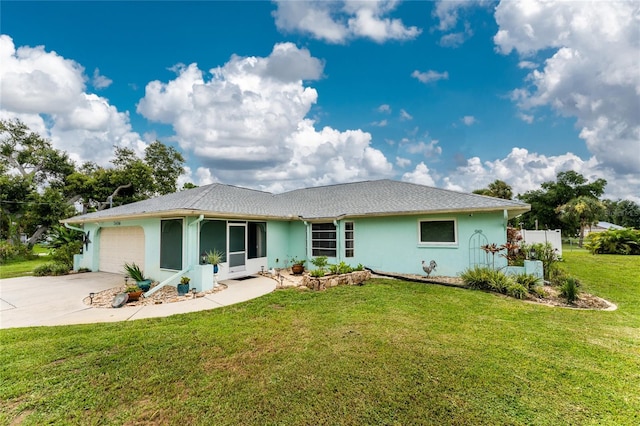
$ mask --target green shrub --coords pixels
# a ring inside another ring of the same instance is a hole
[[[574,303],[578,298],[579,288],[578,290],[579,284],[578,280],[572,277],[568,277],[564,282],[560,289],[560,294],[567,299],[567,303]]]
[[[528,256],[529,260],[540,260],[543,264],[543,273],[545,281],[550,279],[550,275],[557,265],[558,259],[557,251],[553,247],[551,243],[547,242],[548,243],[537,243],[528,245],[522,243],[521,250]]]
[[[349,273],[353,271],[353,268],[349,265],[342,261],[339,264],[335,265],[329,265],[329,271],[333,274],[344,274]]]
[[[507,275],[500,271],[487,267],[475,266],[464,271],[461,275],[462,280],[469,288],[487,290],[511,296],[520,299],[525,298],[529,288],[516,280],[518,279]],[[533,281],[528,274],[523,276],[527,278],[519,278],[525,282]]]
[[[634,255],[640,255],[640,230],[629,229],[611,230],[599,233],[592,233],[587,237],[587,241],[585,247],[593,254],[611,254]]]
[[[52,258],[55,262],[67,265],[67,271],[73,268],[73,258],[75,254],[79,254],[81,250],[82,246],[82,242],[78,241],[74,241],[63,245],[53,250],[52,254]]]
[[[466,269],[461,275],[464,284],[473,289],[479,289],[490,290],[489,282],[496,271],[488,267],[482,267],[477,265],[472,268]]]
[[[26,260],[34,258],[35,256],[32,251],[32,247],[26,244],[19,243],[15,244],[7,240],[2,240],[0,243],[0,263],[4,263],[10,260],[19,260],[21,259]]]
[[[552,272],[549,280],[551,284],[555,286],[559,286],[563,285],[563,284],[569,276],[565,270],[561,268],[557,268],[552,271]]]
[[[53,262],[49,262],[40,265],[35,268],[33,272],[34,277],[35,276],[45,276],[52,275],[52,272],[54,264]]]
[[[488,284],[490,290],[503,294],[507,294],[507,289],[516,284],[512,278],[498,271],[494,271],[497,272],[490,279]]]
[[[321,269],[314,269],[309,272],[310,276],[317,278],[322,277],[325,275],[325,271]]]
[[[518,274],[514,276],[515,282],[525,287],[529,292],[535,287],[540,285],[542,280],[536,276],[532,274],[528,274]]]
[[[360,263],[354,268],[354,271],[362,271],[364,270],[364,266]]]
[[[527,296],[528,292],[527,288],[521,284],[513,282],[515,283],[513,283],[507,287],[506,294],[512,297],[519,299],[523,299]]]
[[[543,286],[541,285],[537,285],[530,289],[530,293],[538,297],[539,298],[543,298],[547,296],[546,292]]]
[[[38,266],[34,269],[33,274],[35,276],[56,276],[65,275],[69,273],[70,269],[66,264],[58,262],[49,262]]]
[[[328,263],[328,259],[327,256],[320,256],[312,259],[311,262],[316,268],[324,271],[327,267]]]

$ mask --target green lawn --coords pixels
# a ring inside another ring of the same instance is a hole
[[[265,424],[300,425],[333,424],[386,424],[634,425],[640,424],[640,261],[639,257],[597,256],[578,251],[565,253],[564,267],[580,278],[586,289],[619,305],[615,312],[581,311],[535,305],[483,292],[390,280],[373,280],[361,287],[341,287],[322,292],[279,291],[247,303],[206,312],[122,323],[0,330],[0,424],[201,424],[212,425]]]
[[[33,275],[33,270],[39,265],[52,261],[49,255],[42,255],[34,259],[26,260],[21,259],[8,261],[7,263],[0,264],[0,278],[12,278]]]

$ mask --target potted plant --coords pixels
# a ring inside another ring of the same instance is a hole
[[[127,276],[134,280],[139,288],[143,291],[148,291],[151,285],[151,279],[146,278],[143,272],[140,267],[133,262],[132,264],[126,263],[124,265],[124,269]]]
[[[131,285],[127,287],[125,291],[128,295],[128,301],[137,301],[140,297],[142,295],[143,291],[139,286],[135,285]]]
[[[306,260],[299,260],[295,257],[294,256],[291,260],[292,266],[291,268],[294,275],[299,275],[303,273],[304,271],[304,265],[306,262]]]
[[[219,264],[223,262],[224,262],[224,252],[223,252],[216,249],[213,250],[208,252],[207,255],[207,259],[209,263],[213,265],[214,273],[215,274],[217,274],[219,269]]]
[[[178,293],[179,296],[183,296],[187,294],[189,291],[190,278],[186,276],[182,276],[180,282],[177,287]]]

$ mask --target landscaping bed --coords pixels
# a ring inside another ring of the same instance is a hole
[[[567,303],[566,299],[562,297],[558,288],[550,285],[541,286],[543,293],[542,298],[532,294],[528,294],[523,300],[534,303],[550,306],[579,309],[602,310],[613,310],[618,309],[616,305],[606,300],[588,293],[580,292],[578,299],[572,303]],[[375,271],[375,275],[405,280],[405,281],[420,282],[430,284],[435,284],[468,289],[461,277],[455,277],[433,276],[429,277],[412,274],[400,274]]]
[[[183,296],[179,296],[176,287],[168,285],[160,289],[149,297],[141,297],[136,301],[127,302],[124,306],[140,306],[180,302],[190,300],[221,291],[228,287],[220,283],[217,287],[203,292],[199,292],[195,294],[189,293]],[[124,285],[102,291],[94,295],[93,300],[88,296],[82,301],[87,305],[98,308],[112,308],[112,303],[116,295],[124,292],[128,286]]]

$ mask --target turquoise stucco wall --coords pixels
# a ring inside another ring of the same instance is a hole
[[[113,222],[91,223],[85,224],[84,229],[91,231],[91,244],[89,250],[86,250],[80,263],[80,267],[85,267],[95,271],[99,270],[99,253],[101,230],[106,228],[138,226],[143,228],[145,241],[144,273],[148,276],[158,281],[163,281],[173,275],[178,271],[160,270],[160,219],[156,218],[149,219],[131,220],[125,220]],[[188,250],[187,241],[197,241],[198,226],[187,226],[195,221],[198,217],[188,217],[183,223],[183,256],[182,261],[183,269],[190,265],[198,265],[198,260],[197,245],[192,250]]]
[[[489,243],[504,244],[506,240],[506,221],[501,213],[482,213],[454,215],[404,216],[393,217],[352,219],[355,229],[355,256],[351,258],[337,258],[353,266],[361,263],[366,267],[379,271],[418,274],[424,274],[421,263],[423,259],[427,264],[434,259],[439,267],[433,275],[456,276],[469,266],[469,240],[476,230],[482,230]],[[419,220],[457,219],[457,245],[432,245],[419,243]],[[505,259],[496,255],[496,267],[506,265]],[[344,245],[340,244],[340,255],[344,255]],[[343,231],[339,235],[343,237]]]
[[[429,262],[434,259],[439,265],[433,275],[456,276],[469,266],[469,240],[476,230],[481,230],[488,243],[504,244],[506,240],[506,221],[503,212],[450,215],[429,215],[347,219],[338,222],[338,256],[328,260],[332,263],[343,261],[353,266],[360,263],[371,269],[389,272],[424,274],[421,261]],[[247,274],[259,272],[266,262],[266,268],[284,267],[287,260],[294,257],[310,260],[308,227],[301,221],[268,221],[267,226],[267,260],[247,261]],[[90,230],[92,243],[78,263],[78,267],[85,267],[95,271],[99,269],[100,228],[119,226],[142,226],[145,236],[145,273],[156,280],[161,281],[169,278],[178,271],[160,270],[160,218],[145,219],[103,223],[99,226],[93,223],[85,224],[85,230]],[[455,219],[457,228],[457,244],[449,245],[419,244],[419,220]],[[198,220],[197,216],[185,218],[183,229],[183,269],[196,268],[199,263],[199,227],[193,224]],[[344,257],[344,225],[346,221],[354,222],[355,244],[355,256],[350,258]],[[506,265],[506,259],[496,254],[495,267]],[[228,277],[223,264],[218,279],[224,279]],[[192,279],[197,281],[200,274],[194,273]],[[308,269],[313,266],[307,263]]]

